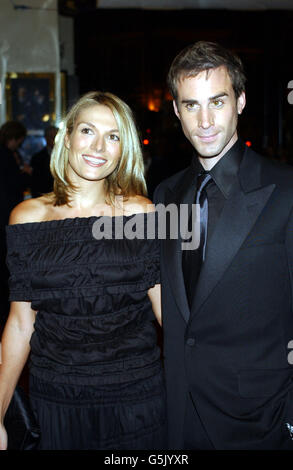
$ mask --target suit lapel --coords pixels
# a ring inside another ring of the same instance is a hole
[[[203,304],[224,274],[246,238],[252,229],[256,221],[276,186],[273,184],[260,188],[261,172],[260,164],[258,160],[252,159],[250,154],[243,159],[243,164],[240,170],[239,181],[237,180],[225,204],[219,220],[208,244],[206,255],[206,259],[201,271],[194,298],[191,315],[194,316]],[[246,192],[243,186],[250,191]]]

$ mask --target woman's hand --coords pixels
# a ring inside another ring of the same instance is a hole
[[[7,434],[6,430],[3,424],[0,424],[0,450],[7,450],[7,445],[8,441]]]

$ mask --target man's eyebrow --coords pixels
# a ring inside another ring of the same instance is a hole
[[[214,100],[227,96],[229,96],[228,93],[224,92],[222,92],[209,98],[210,101]]]
[[[198,101],[196,100],[191,99],[187,99],[185,100],[181,100],[181,103],[184,104],[198,104]]]
[[[228,93],[224,92],[221,92],[209,98],[209,101],[213,101],[217,99],[225,97],[225,96],[229,96]],[[200,103],[196,100],[192,99],[184,99],[180,102],[183,104],[198,104]]]

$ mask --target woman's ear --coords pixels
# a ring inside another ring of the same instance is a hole
[[[69,137],[68,132],[66,132],[64,139],[64,144],[67,150],[71,149],[70,148],[70,135]]]

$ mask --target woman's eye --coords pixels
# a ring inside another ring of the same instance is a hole
[[[85,127],[81,129],[81,132],[85,134],[89,134],[93,131],[89,128],[87,127]]]
[[[120,140],[119,136],[115,134],[111,134],[110,136],[109,134],[109,138],[110,140],[119,142]]]

